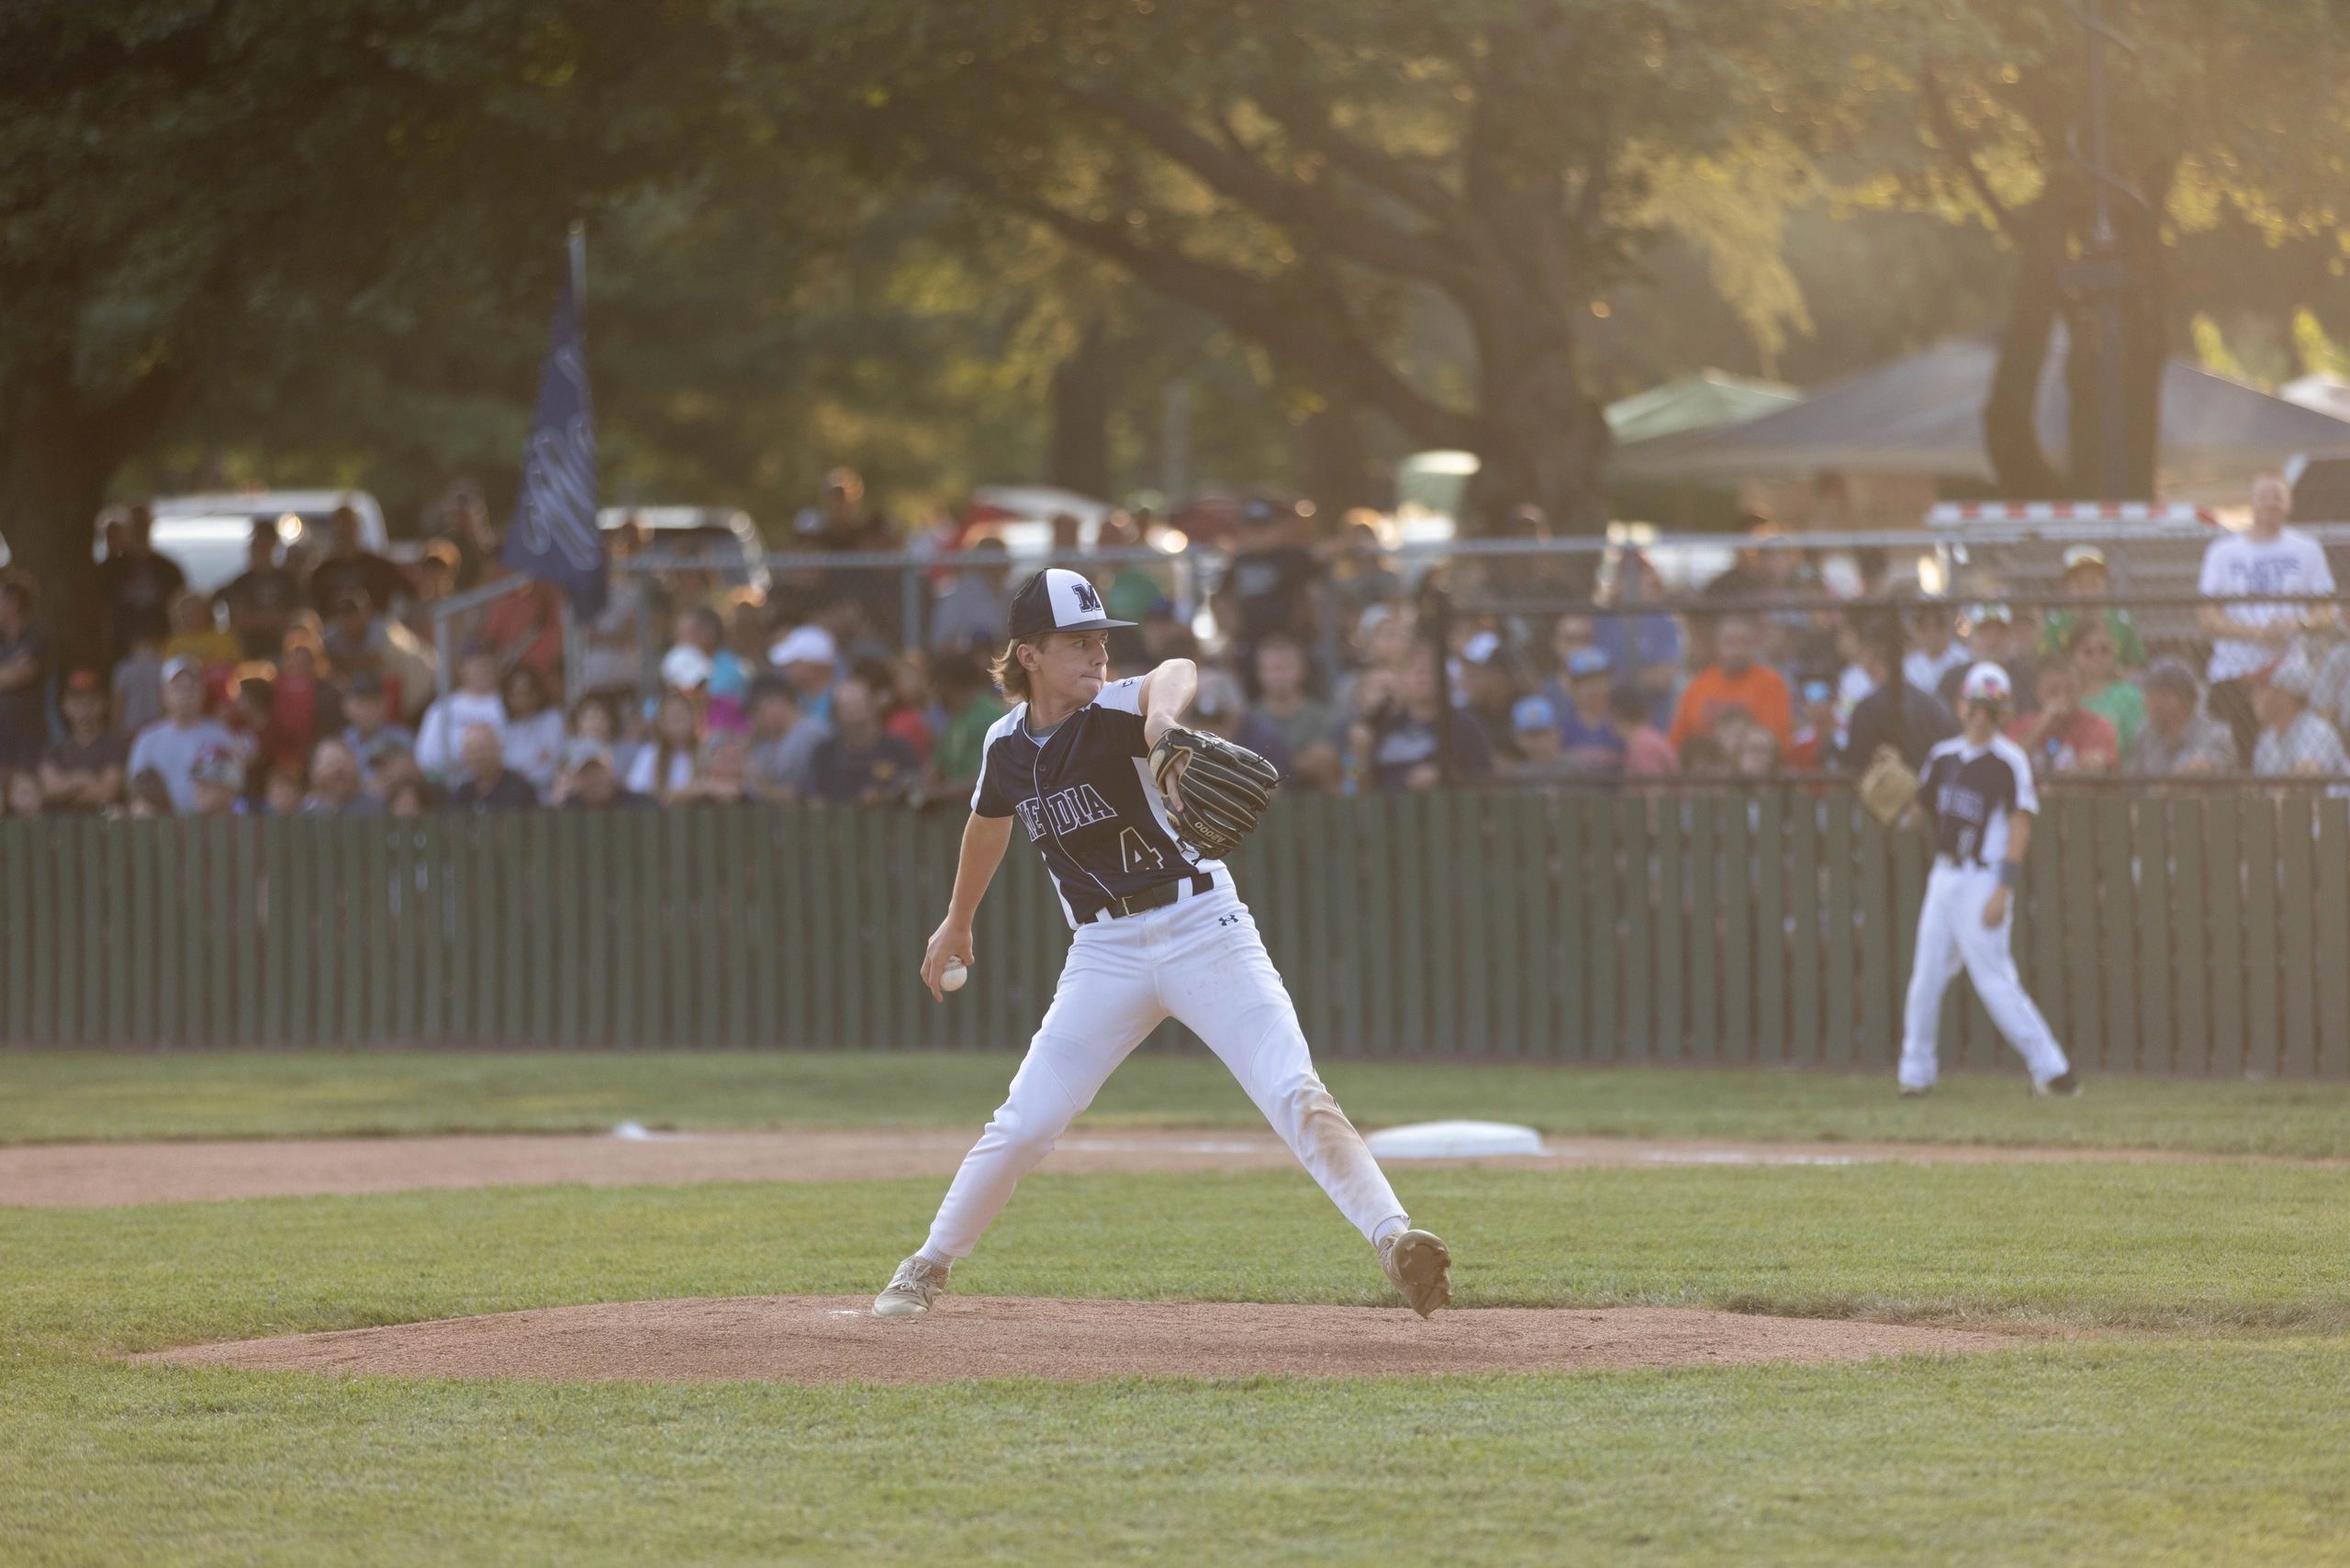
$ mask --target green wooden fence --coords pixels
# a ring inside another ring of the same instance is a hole
[[[920,989],[913,972],[953,874],[958,816],[801,809],[359,819],[0,822],[0,1042],[69,1046],[540,1045],[1021,1047],[1049,999],[1068,935],[1033,856],[1017,845],[979,918],[973,983],[942,1007]],[[1317,1050],[1328,1055],[1529,1058],[1575,1062],[1741,1063],[1883,1069],[1892,1061],[1927,857],[1915,834],[1887,835],[1843,794],[1792,790],[1729,794],[1514,794],[1285,800],[1236,868]],[[2036,837],[2015,939],[2025,980],[2077,1062],[2094,1070],[2350,1077],[2350,801],[2235,791],[2205,795],[2052,794]],[[1987,1017],[1961,981],[1946,1004],[1945,1066],[2009,1065]]]

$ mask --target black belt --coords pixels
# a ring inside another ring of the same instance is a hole
[[[1169,906],[1176,902],[1186,881],[1178,879],[1158,884],[1124,898],[1113,898],[1088,916],[1089,923],[1105,913],[1113,918],[1122,918]],[[1205,894],[1214,886],[1213,876],[1203,872],[1190,878],[1188,883],[1194,896]]]

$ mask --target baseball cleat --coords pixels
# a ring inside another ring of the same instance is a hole
[[[2031,1092],[2038,1097],[2076,1097],[2081,1092],[2081,1083],[2075,1072],[2068,1070],[2042,1082],[2034,1082]]]
[[[1898,1086],[1898,1092],[1901,1097],[1919,1098],[1928,1095],[1931,1089],[1931,1085],[1916,1085],[1903,1084]]]
[[[877,1296],[871,1310],[875,1316],[911,1316],[923,1315],[946,1287],[951,1265],[937,1266],[917,1253],[901,1262],[887,1287]]]
[[[1389,1234],[1375,1249],[1384,1273],[1413,1309],[1425,1318],[1449,1302],[1449,1255],[1445,1244],[1432,1233],[1419,1229],[1404,1229]]]

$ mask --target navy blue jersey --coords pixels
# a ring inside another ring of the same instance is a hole
[[[1961,865],[1995,866],[2006,857],[2010,813],[2036,813],[2038,807],[2029,758],[2014,742],[1995,733],[1986,745],[1975,747],[1962,735],[1940,743],[1929,755],[1920,780],[1920,799],[1931,812],[1937,854]]]
[[[989,729],[971,810],[981,817],[1015,817],[1041,855],[1072,927],[1094,919],[1112,898],[1128,898],[1155,885],[1220,868],[1220,862],[1202,857],[1177,840],[1149,773],[1139,694],[1142,677],[1105,684],[1093,702],[1071,714],[1042,739],[1029,734],[1024,701]]]

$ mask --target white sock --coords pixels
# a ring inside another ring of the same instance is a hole
[[[1372,1238],[1374,1247],[1382,1242],[1391,1235],[1410,1228],[1407,1215],[1395,1215],[1381,1222],[1376,1228]]]

